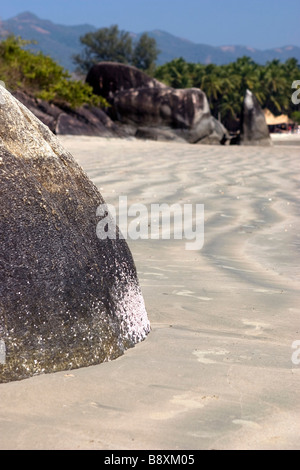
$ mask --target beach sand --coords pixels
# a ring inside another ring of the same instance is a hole
[[[300,341],[299,264],[300,225],[299,220],[300,197],[299,186],[299,146],[249,147],[209,146],[67,136],[61,139],[100,190],[107,203],[118,206],[119,195],[128,196],[128,204],[140,203],[149,207],[153,203],[205,204],[204,246],[199,250],[186,250],[186,240],[128,240],[136,265],[152,329],[147,339],[114,361],[86,368],[46,375],[0,385],[0,449],[92,449],[119,450],[142,449],[147,450],[248,449],[300,449],[300,365],[297,360],[300,356],[292,346],[293,342]]]

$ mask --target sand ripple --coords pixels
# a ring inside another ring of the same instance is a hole
[[[299,147],[223,147],[91,138],[63,137],[62,142],[72,153],[98,187],[107,202],[116,206],[120,195],[128,196],[128,204],[141,203],[148,207],[153,203],[205,204],[205,236],[203,249],[195,251],[185,251],[185,240],[128,240],[136,263],[152,330],[146,341],[111,363],[74,371],[70,377],[62,373],[38,377],[18,383],[4,384],[0,387],[0,411],[3,417],[0,432],[0,447],[15,448],[186,449],[245,449],[249,448],[300,449],[300,404],[296,394],[300,387],[300,366],[292,363],[292,343],[300,338],[299,326],[300,234]]]

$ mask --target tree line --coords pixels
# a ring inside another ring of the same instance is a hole
[[[223,65],[191,63],[180,57],[160,66],[155,66],[159,52],[155,39],[144,33],[137,40],[128,32],[120,31],[116,25],[83,35],[80,39],[83,48],[81,54],[77,54],[73,58],[82,79],[75,79],[62,67],[49,57],[41,53],[33,53],[26,49],[30,41],[25,41],[12,35],[0,43],[0,79],[5,82],[9,89],[24,89],[36,96],[52,102],[65,103],[72,107],[84,104],[107,106],[106,100],[93,94],[91,87],[84,83],[85,75],[94,64],[103,61],[112,61],[133,65],[168,85],[174,88],[183,88],[194,87],[202,89],[208,98],[212,114],[222,122],[230,131],[238,126],[243,99],[247,88],[255,94],[262,108],[266,108],[276,115],[284,113],[300,124],[300,105],[293,104],[291,98],[293,81],[300,80],[300,66],[296,59],[291,58],[282,64],[278,59],[263,65],[256,64],[250,57],[242,57],[229,64]]]
[[[247,89],[251,90],[256,96],[263,109],[269,109],[274,115],[286,114],[300,124],[300,106],[292,103],[292,82],[300,78],[300,68],[296,59],[292,58],[283,63],[276,59],[263,65],[256,64],[250,57],[241,57],[234,62],[219,66],[212,64],[207,65],[191,63],[179,58],[156,68],[155,73],[156,78],[175,88],[196,87],[204,91],[209,101],[212,114],[221,120],[228,129],[233,129],[239,120],[243,100]]]
[[[159,52],[155,39],[150,37],[147,33],[142,34],[139,39],[134,41],[132,35],[128,32],[120,30],[116,24],[106,28],[101,28],[95,32],[88,33],[80,37],[80,41],[83,46],[82,52],[73,56],[73,60],[77,66],[77,71],[83,73],[87,73],[94,64],[104,61],[109,61],[123,63],[132,65],[150,74],[154,74],[155,65]]]
[[[276,115],[284,113],[300,124],[300,106],[292,103],[291,98],[292,92],[291,87],[294,80],[300,79],[300,67],[296,59],[290,58],[284,64],[278,60],[274,60],[264,65],[257,64],[250,57],[242,57],[231,63],[224,65],[190,63],[181,58],[175,59],[161,66],[156,67],[156,63],[159,52],[155,39],[143,34],[137,42],[133,43],[133,39],[128,32],[120,31],[117,25],[107,28],[102,28],[95,32],[87,34],[80,39],[84,49],[82,53],[74,57],[74,61],[82,72],[87,72],[93,64],[102,61],[114,61],[134,65],[157,79],[174,88],[198,87],[204,91],[209,101],[212,114],[223,122],[226,127],[233,129],[238,126],[244,96],[247,88],[251,90],[256,96],[262,108],[266,108]]]

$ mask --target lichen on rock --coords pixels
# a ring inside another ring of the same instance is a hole
[[[51,372],[96,364],[116,358],[147,336],[150,327],[132,255],[125,240],[121,238],[101,240],[96,236],[97,216],[97,207],[104,202],[102,196],[69,152],[65,150],[52,132],[6,90],[0,86],[1,99],[0,114],[0,238],[1,242],[0,263],[0,339],[5,355],[5,361],[0,362],[0,383],[20,379],[44,372]]]

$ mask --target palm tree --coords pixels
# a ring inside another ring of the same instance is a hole
[[[278,113],[286,112],[288,108],[290,99],[290,94],[287,88],[288,85],[283,65],[277,60],[273,60],[272,62],[268,62],[265,68],[264,73],[264,85],[266,97],[265,106],[273,112]]]
[[[200,88],[206,93],[210,106],[212,114],[230,127],[232,123],[236,125],[239,119],[246,90],[250,89],[255,95],[262,107],[270,109],[274,114],[285,112],[289,114],[300,111],[300,105],[294,105],[291,101],[291,88],[292,82],[300,77],[300,67],[296,59],[289,59],[283,64],[278,60],[274,60],[264,66],[256,64],[251,58],[244,56],[229,64],[221,66],[188,63],[182,58],[176,59],[158,68],[156,74],[156,78],[163,80],[169,85],[178,88],[193,86]]]
[[[258,80],[258,65],[250,58],[246,56],[237,59],[236,62],[231,64],[231,70],[233,75],[237,75],[240,81],[239,86],[241,95],[244,96],[247,89],[252,90],[255,86]]]
[[[200,84],[200,88],[206,93],[208,99],[212,102],[218,99],[218,98],[222,91],[222,81],[219,76],[217,67],[209,65],[208,67],[207,65],[205,72],[203,76]]]
[[[191,77],[189,71],[189,64],[182,58],[177,58],[168,63],[165,72],[165,77],[169,85],[174,88],[188,88],[192,86],[192,82]]]

